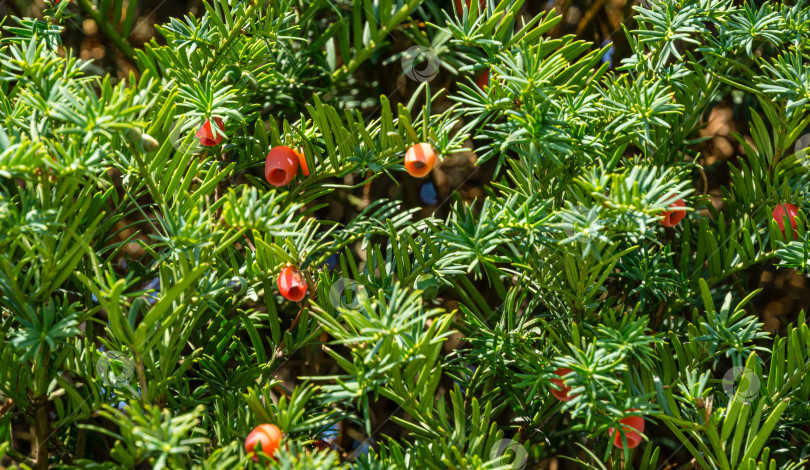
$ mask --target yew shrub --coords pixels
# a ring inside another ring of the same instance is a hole
[[[739,2],[727,0],[646,0],[611,37],[630,48],[619,58],[612,43],[595,44],[560,32],[561,15],[518,0],[201,0],[199,10],[158,26],[156,38],[137,48],[129,41],[140,2],[129,0],[47,1],[41,18],[6,17],[0,49],[0,451],[2,465],[23,468],[152,468],[407,469],[608,468],[805,469],[810,455],[810,335],[804,311],[769,329],[761,322],[760,273],[795,271],[800,279],[810,266],[807,130],[810,119],[810,9],[802,2]],[[118,59],[132,65],[126,77],[109,74],[109,63],[82,60],[62,42],[65,29],[81,18],[94,21]],[[705,159],[707,118],[720,102],[730,103],[746,125],[729,134],[740,155],[722,165]],[[475,197],[444,187],[450,162],[476,159],[469,175],[481,188]]]

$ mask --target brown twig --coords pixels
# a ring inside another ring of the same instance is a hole
[[[364,184],[363,191],[362,201],[360,209],[366,208],[370,203],[370,195],[372,180],[369,179],[373,173],[369,170],[366,174],[365,178],[369,180]]]
[[[46,470],[50,467],[48,463],[49,457],[49,445],[50,423],[48,419],[47,400],[47,396],[43,395],[36,400],[35,427],[36,438],[37,442],[36,463],[37,470]]]
[[[575,33],[577,37],[580,37],[585,28],[589,25],[595,16],[598,11],[604,6],[605,0],[596,0],[587,11],[583,16],[578,25]]]
[[[1,406],[0,407],[0,418],[13,407],[14,403],[14,402],[10,397],[7,402]]]
[[[275,348],[274,355],[275,359],[281,359],[284,355],[284,351],[286,336],[282,335],[281,343]],[[304,310],[304,306],[301,306],[298,313],[294,319],[287,332],[291,333],[296,328],[300,321],[301,316]]]
[[[84,455],[86,445],[87,429],[82,427],[83,428],[79,428],[76,443],[75,457],[80,460]]]
[[[145,402],[148,395],[147,384],[146,380],[145,369],[142,356],[139,351],[135,351],[136,359],[136,368],[138,375],[139,382],[141,390],[141,396]]]

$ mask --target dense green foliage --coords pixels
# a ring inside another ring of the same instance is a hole
[[[735,4],[726,0],[649,1],[637,9],[634,28],[625,31],[634,55],[611,69],[606,47],[547,34],[561,19],[552,12],[533,17],[521,12],[524,0],[487,1],[485,13],[427,0],[206,0],[204,16],[177,18],[157,29],[162,39],[134,49],[125,40],[133,25],[124,0],[81,0],[49,8],[46,20],[7,18],[0,56],[0,397],[14,401],[0,416],[0,453],[28,467],[97,468],[234,468],[254,465],[242,443],[259,423],[278,424],[286,438],[271,468],[444,469],[535,467],[553,455],[576,461],[581,468],[659,468],[667,459],[688,455],[702,469],[802,468],[810,457],[810,333],[804,317],[778,334],[765,333],[751,302],[757,292],[744,274],[771,262],[802,272],[810,268],[810,243],[802,214],[795,234],[780,231],[771,213],[783,201],[810,210],[806,151],[796,144],[810,121],[810,7],[772,2]],[[395,200],[376,199],[348,222],[329,220],[326,207],[372,181],[401,182],[405,149],[429,141],[443,160],[474,146],[479,161],[498,170],[475,205],[454,197],[448,217],[427,217]],[[711,107],[730,94],[749,116],[751,139],[737,137],[746,154],[733,165],[719,211],[706,195],[698,131]],[[74,7],[90,12],[138,71],[124,81],[101,75],[60,45],[61,25]],[[409,58],[392,38],[418,46],[460,82],[456,88],[427,80],[395,99],[380,95],[381,84],[362,82],[363,71]],[[303,148],[311,174],[279,189],[260,176],[268,150],[277,145]],[[304,302],[289,302],[279,295],[275,277],[289,263],[302,269],[310,289]],[[275,373],[289,361],[324,351],[331,366],[308,370],[289,391]],[[633,450],[614,446],[611,431],[630,413],[646,419],[646,439]],[[313,450],[336,423],[354,432],[357,449]],[[204,119],[222,118],[225,141],[211,150],[197,145],[195,134]],[[29,456],[12,445],[14,415],[28,422],[35,438]],[[689,215],[675,228],[661,227],[661,213],[677,198],[685,199]],[[550,394],[555,369],[569,368],[572,400],[563,403]],[[396,412],[377,417],[374,404],[391,401]],[[490,69],[490,85],[480,89],[472,78]],[[457,299],[458,310],[448,310],[442,298]],[[96,9],[121,19],[106,22]]]

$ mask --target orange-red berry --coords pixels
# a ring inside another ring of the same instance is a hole
[[[250,454],[253,453],[252,459],[255,463],[259,461],[258,455],[255,454],[256,451],[260,450],[269,456],[273,456],[280,446],[282,435],[280,429],[276,426],[272,424],[261,424],[252,430],[248,435],[245,441],[245,451]]]
[[[670,210],[663,211],[661,214],[661,224],[667,227],[674,227],[680,223],[686,216],[686,211],[678,208],[683,208],[687,207],[681,198],[669,205]]]
[[[292,149],[286,146],[278,146],[271,149],[267,156],[265,166],[265,178],[271,185],[279,187],[289,184],[294,178],[299,166],[299,154]]]
[[[475,82],[477,86],[482,90],[485,86],[489,86],[490,80],[490,74],[489,69],[485,69],[476,79]]]
[[[784,221],[785,217],[787,216],[790,224],[794,231],[794,238],[796,238],[797,232],[796,234],[797,218],[799,213],[799,209],[796,205],[789,203],[783,203],[773,209],[772,215],[783,235],[786,235]]]
[[[419,143],[409,148],[406,152],[404,164],[407,171],[411,176],[418,177],[423,177],[430,173],[436,162],[436,154],[430,144],[426,143]]]
[[[295,302],[299,302],[305,297],[307,290],[307,285],[303,276],[298,269],[293,266],[287,266],[281,270],[277,282],[280,294],[288,300]]]
[[[552,384],[557,385],[559,390],[552,387],[550,390],[552,394],[559,400],[565,402],[569,401],[578,395],[569,395],[572,388],[564,385],[563,377],[574,371],[568,368],[559,368],[553,373],[560,378],[551,379]]]
[[[224,128],[224,122],[219,118],[213,118],[214,122],[218,128],[215,136],[210,120],[206,120],[199,130],[197,131],[196,136],[200,141],[201,145],[208,147],[213,147],[220,144],[224,138],[224,135],[222,131]]]
[[[629,416],[620,420],[628,448],[635,448],[641,443],[642,439],[641,433],[644,433],[645,423],[644,418],[640,416]],[[613,438],[615,447],[624,448],[624,444],[622,438],[621,433],[610,427],[609,432]],[[634,408],[626,411],[631,412],[636,411]]]

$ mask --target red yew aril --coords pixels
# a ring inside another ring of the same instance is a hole
[[[197,131],[196,136],[200,141],[201,145],[208,147],[213,147],[220,144],[224,138],[224,135],[222,131],[224,128],[224,122],[219,118],[213,118],[214,122],[218,128],[215,137],[210,120],[206,120],[200,129]]]
[[[305,297],[307,290],[307,284],[303,276],[297,268],[293,266],[287,266],[280,271],[277,282],[280,294],[288,300],[295,302],[299,302]]]
[[[640,416],[629,416],[620,420],[628,448],[636,448],[642,441],[641,433],[644,433],[645,423],[644,418]],[[621,448],[624,448],[622,437],[620,432],[613,428],[609,428],[609,432],[613,438],[614,446]],[[635,409],[630,409],[625,412],[631,412],[636,411]]]
[[[799,213],[799,209],[796,205],[789,203],[783,203],[773,209],[772,215],[782,233],[786,236],[784,220],[786,216],[787,216],[794,233],[794,238],[797,238],[796,225],[797,227],[797,218]]]
[[[568,368],[559,368],[553,373],[560,378],[551,379],[552,384],[556,385],[560,388],[558,390],[553,387],[549,391],[559,400],[563,402],[569,401],[578,395],[569,395],[572,388],[564,385],[563,377],[574,371]]]
[[[261,424],[252,430],[248,435],[245,441],[245,450],[250,454],[254,454],[252,458],[254,462],[259,462],[259,457],[255,453],[258,449],[270,456],[274,455],[280,446],[282,435],[280,429],[276,426],[272,424]]]
[[[661,215],[661,224],[667,227],[674,227],[684,219],[686,215],[686,211],[678,208],[681,207],[685,208],[687,206],[681,198],[669,205],[670,210],[663,211]]]
[[[271,149],[267,156],[265,167],[265,179],[272,185],[278,187],[287,185],[293,180],[298,169],[299,163],[299,154],[292,149],[286,146],[278,146]]]
[[[407,171],[411,176],[418,177],[424,177],[432,170],[436,162],[436,154],[430,144],[426,143],[419,143],[409,148],[406,153],[404,164]]]
[[[489,86],[490,80],[490,74],[489,69],[485,69],[476,79],[475,82],[477,86],[482,90],[485,86]]]

